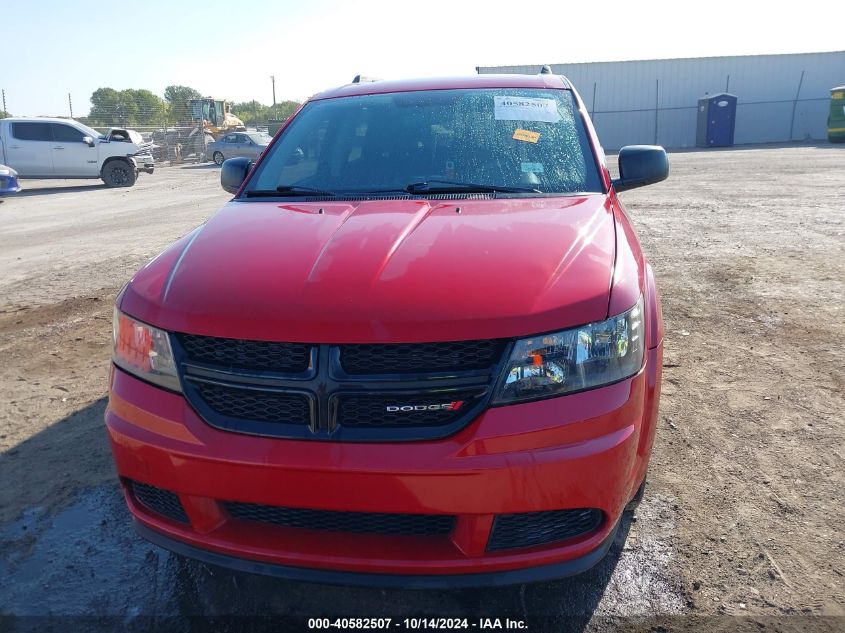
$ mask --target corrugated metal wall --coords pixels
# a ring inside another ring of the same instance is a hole
[[[738,97],[735,143],[740,144],[761,143],[826,138],[826,125],[829,108],[830,88],[845,84],[845,51],[840,52],[586,63],[551,65],[554,72],[567,76],[577,88],[590,111],[604,147],[612,150],[631,143],[660,144],[670,148],[694,147],[696,138],[697,100],[707,94],[730,92]],[[478,73],[514,73],[537,74],[542,63],[522,66],[478,67]]]

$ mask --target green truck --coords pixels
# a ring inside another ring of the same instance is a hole
[[[845,86],[840,86],[831,90],[831,96],[830,111],[828,119],[828,139],[834,143],[845,142]]]

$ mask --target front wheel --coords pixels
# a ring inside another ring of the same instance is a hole
[[[123,160],[113,160],[105,165],[102,171],[101,178],[108,187],[130,187],[134,185],[137,177],[137,173],[133,165]]]
[[[218,165],[222,165],[225,159],[222,153],[218,151],[215,151],[213,155],[213,159],[214,163]]]

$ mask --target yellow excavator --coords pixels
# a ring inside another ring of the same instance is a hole
[[[232,131],[242,131],[246,129],[242,120],[230,113],[229,104],[224,100],[218,100],[210,98],[192,99],[188,101],[194,124],[202,121],[205,131],[216,139],[222,134]]]
[[[218,100],[210,97],[188,100],[188,104],[191,115],[191,122],[194,127],[185,141],[190,152],[199,154],[203,152],[208,143],[212,142],[228,132],[246,130],[244,122],[230,112],[228,103],[224,100]]]

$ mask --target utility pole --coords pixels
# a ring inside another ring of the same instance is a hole
[[[3,112],[6,112],[6,105],[5,92],[4,88],[1,92],[2,92],[2,98]]]
[[[658,135],[658,129],[659,107],[659,80],[656,80],[655,104],[654,125],[654,145],[657,145]]]
[[[69,106],[70,116],[71,120],[73,118],[72,101],[71,97],[71,93],[69,91],[68,96],[68,100]]]
[[[275,77],[271,75],[270,77],[271,79],[272,84],[273,102],[273,113],[274,119],[276,116],[276,103],[275,82]]]
[[[799,100],[801,88],[802,88],[805,72],[806,71],[802,70],[795,98],[793,102],[792,114],[790,122],[789,139],[790,142],[793,141],[794,125],[795,121],[795,117],[797,106]]]

